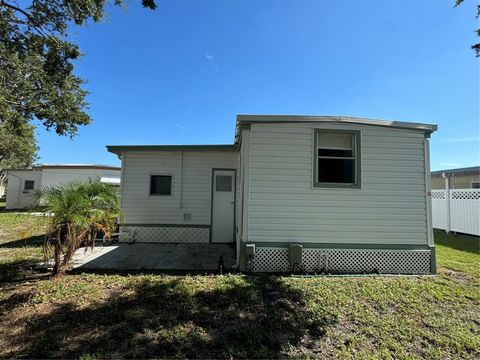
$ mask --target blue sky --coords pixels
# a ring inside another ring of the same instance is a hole
[[[86,163],[119,164],[118,159],[104,148],[108,144],[215,144],[232,142],[236,114],[283,114],[344,115],[439,124],[439,131],[431,136],[431,170],[480,164],[479,62],[470,47],[476,40],[474,30],[478,25],[475,19],[476,1],[467,0],[461,7],[453,8],[454,0],[411,0],[391,1],[381,0],[241,1],[159,0],[157,11],[144,10],[138,1],[129,1],[127,11],[109,5],[107,19],[84,28],[72,28],[72,40],[77,41],[85,55],[77,63],[76,73],[86,79],[92,124],[81,129],[73,140],[39,128],[40,163]]]

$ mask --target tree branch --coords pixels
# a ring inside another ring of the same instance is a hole
[[[26,17],[31,25],[40,35],[53,41],[58,45],[60,45],[60,44],[57,39],[43,30],[43,29],[40,25],[36,24],[34,19],[32,17],[27,11],[16,6],[5,2],[4,0],[0,0],[0,5],[9,8],[22,14]]]

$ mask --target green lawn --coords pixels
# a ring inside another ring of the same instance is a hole
[[[59,279],[49,279],[48,274],[37,273],[30,269],[33,262],[41,259],[41,228],[33,224],[44,220],[31,216],[16,217],[12,214],[0,213],[0,263],[2,276],[0,283],[0,358],[12,357],[43,358],[117,358],[121,357],[216,358],[399,358],[475,359],[480,357],[480,271],[479,239],[436,233],[439,275],[434,277],[303,277],[281,276],[256,277],[233,274],[224,276],[182,276],[151,274],[71,274]],[[270,302],[265,295],[269,291],[279,291],[280,300]]]

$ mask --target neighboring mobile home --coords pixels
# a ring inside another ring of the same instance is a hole
[[[461,168],[442,170],[432,172],[431,175],[432,190],[453,189],[480,189],[480,166],[475,166],[473,167]]]
[[[35,190],[45,187],[56,186],[74,180],[85,180],[97,178],[106,183],[119,186],[120,177],[120,168],[112,166],[83,164],[44,164],[29,168],[21,169],[12,169],[6,170],[7,174],[7,186],[6,209],[16,209],[31,208],[37,206],[37,201],[33,195]]]
[[[141,242],[190,243],[230,243],[236,247],[237,265],[240,270],[279,272],[292,271],[342,273],[394,273],[423,274],[436,272],[430,204],[429,137],[436,129],[436,125],[332,116],[290,116],[238,115],[235,140],[233,145],[193,145],[107,146],[109,151],[118,155],[122,160],[121,204],[122,210],[121,239]]]

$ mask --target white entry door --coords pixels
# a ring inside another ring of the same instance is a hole
[[[212,203],[212,234],[211,239],[212,243],[229,243],[234,241],[234,233],[235,185],[235,170],[213,170]]]

